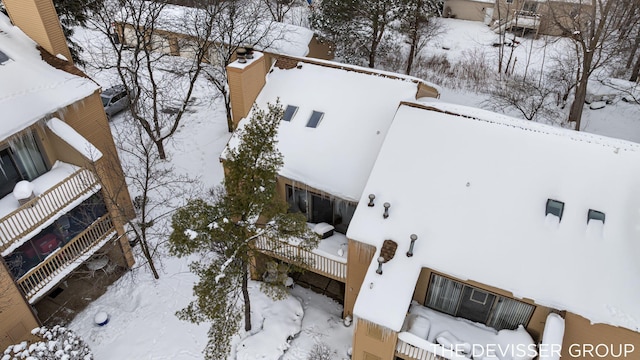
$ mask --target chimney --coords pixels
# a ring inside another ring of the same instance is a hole
[[[253,58],[248,58],[246,49],[242,48],[241,54],[239,53],[238,59],[227,66],[227,74],[232,112],[232,125],[234,130],[240,120],[248,115],[258,95],[266,83],[267,63],[264,54],[256,51],[251,52]]]
[[[3,0],[6,9],[13,24],[18,27],[39,45],[50,53],[55,56],[59,54],[63,55],[72,64],[71,55],[58,17],[53,4],[52,0]]]

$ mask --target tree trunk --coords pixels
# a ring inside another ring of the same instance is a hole
[[[638,35],[637,35],[629,55],[626,65],[626,69],[630,68],[632,64],[638,49],[640,45],[640,34]]]
[[[242,279],[242,289],[244,304],[245,329],[246,332],[250,331],[252,327],[251,324],[251,307],[248,289],[248,273],[246,265],[243,260],[242,265],[243,272]]]
[[[638,80],[639,75],[640,71],[640,56],[638,56],[638,57],[633,68],[632,74],[630,78],[630,81],[635,82],[639,81]]]
[[[156,280],[159,279],[159,275],[155,266],[155,264],[150,252],[146,238],[143,234],[140,240],[140,245],[144,255],[148,263],[153,275]]]
[[[575,97],[570,110],[568,122],[575,122],[575,130],[580,132],[581,119],[585,101],[587,88],[587,84],[588,76],[583,72],[580,82],[576,88]]]
[[[417,29],[414,28],[412,32],[410,48],[410,51],[408,56],[407,65],[405,73],[408,75],[410,75],[411,70],[415,55],[418,39],[418,33]]]
[[[159,156],[160,159],[165,160],[166,160],[166,154],[163,142],[162,140],[154,140],[154,142],[157,148]]]

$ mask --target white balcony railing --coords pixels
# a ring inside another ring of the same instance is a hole
[[[18,279],[17,283],[24,293],[27,299],[31,302],[37,300],[35,296],[41,294],[43,290],[50,288],[65,277],[72,270],[79,265],[102,246],[111,237],[116,234],[112,221],[109,215],[107,214],[97,220],[64,246],[58,249],[44,260]]]
[[[405,359],[420,360],[434,360],[453,359],[458,360],[469,359],[464,356],[458,354],[439,345],[430,342],[408,332],[399,332],[396,347],[396,355]]]
[[[311,271],[341,282],[346,282],[347,268],[347,264],[301,248],[295,245],[283,241],[271,240],[265,237],[258,237],[255,242],[255,246],[261,252],[268,255],[290,263],[294,263]]]
[[[94,193],[100,188],[97,177],[89,170],[80,168],[76,171],[36,197],[0,219],[0,251],[1,253],[17,241],[22,239],[26,236],[46,223],[50,219],[58,214],[75,201],[87,194]]]

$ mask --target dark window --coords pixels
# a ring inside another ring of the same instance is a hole
[[[556,200],[550,199],[547,200],[545,216],[549,214],[552,214],[556,216],[561,220],[563,215],[564,203]]]
[[[31,133],[27,133],[11,141],[9,145],[0,151],[0,197],[3,197],[12,192],[17,182],[24,180],[33,180],[47,171],[47,168],[44,161],[35,138]]]
[[[450,315],[464,318],[476,322],[485,324],[498,330],[505,329],[516,329],[520,324],[527,325],[535,308],[534,306],[517,300],[497,295],[433,273],[430,279],[428,292],[425,301],[426,306]]]
[[[0,151],[0,197],[3,197],[7,195],[12,192],[17,182],[23,180],[22,176],[19,171],[13,159],[10,149],[5,149]]]
[[[605,221],[605,214],[602,212],[591,209],[589,209],[588,214],[588,222],[592,220],[597,220],[602,221],[603,224]]]
[[[342,199],[325,196],[299,188],[290,185],[286,185],[286,199],[289,206],[289,212],[305,214],[307,221],[314,223],[326,222],[334,226],[336,231],[345,234],[355,210],[357,204]]]
[[[291,121],[292,119],[295,115],[298,109],[298,106],[288,105],[285,110],[284,112],[283,119],[285,121]]]
[[[325,113],[317,111],[313,111],[311,116],[306,126],[312,128],[316,128],[322,119]]]
[[[527,1],[529,2],[525,2],[523,6],[523,12],[528,15],[533,15],[537,13],[537,9],[538,3],[536,2]]]

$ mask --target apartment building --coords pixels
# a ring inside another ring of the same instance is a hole
[[[412,77],[319,60],[282,56],[270,63],[258,52],[251,59],[228,66],[233,111],[241,123],[250,118],[250,103],[262,107],[279,99],[285,110],[278,134],[278,147],[285,159],[278,178],[279,193],[293,211],[306,214],[309,224],[323,237],[317,249],[307,252],[289,243],[257,239],[256,246],[268,257],[287,262],[301,258],[310,259],[309,271],[342,284],[345,323],[355,323],[352,360],[495,358],[499,359],[636,358],[640,353],[639,266],[637,262],[640,194],[635,185],[640,178],[640,144],[528,122],[487,111],[439,102],[437,87]]]
[[[60,24],[51,0],[4,0],[10,18],[0,13],[0,103],[3,110],[0,131],[0,247],[0,348],[24,340],[32,329],[47,319],[38,306],[70,311],[65,305],[55,301],[54,297],[64,293],[66,298],[82,301],[72,288],[70,278],[79,273],[85,274],[87,287],[97,282],[95,271],[102,273],[131,268],[134,261],[123,225],[134,213],[114,143],[100,97],[100,86],[74,67]]]

